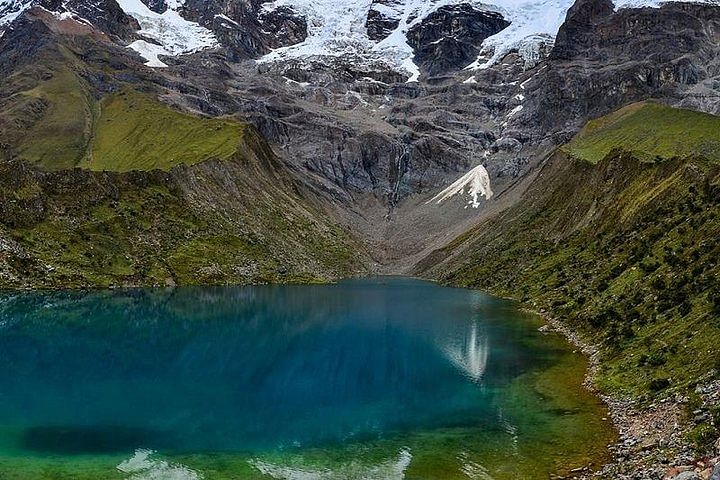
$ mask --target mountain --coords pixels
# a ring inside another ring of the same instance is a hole
[[[586,0],[363,0],[0,0],[0,261],[0,287],[75,287],[330,281],[340,277],[370,273],[417,274],[451,284],[491,290],[544,310],[597,346],[603,367],[597,379],[604,391],[652,402],[658,397],[688,396],[688,405],[698,404],[696,389],[720,368],[713,342],[718,334],[717,232],[720,147],[720,6],[713,1],[681,2]],[[716,430],[708,419],[693,427],[697,455],[705,453]]]

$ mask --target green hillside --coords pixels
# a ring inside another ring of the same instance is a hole
[[[134,170],[168,169],[180,164],[191,165],[210,159],[226,160],[236,155],[243,156],[247,148],[243,144],[246,125],[235,120],[218,118],[208,118],[181,112],[159,101],[150,94],[138,93],[128,88],[97,100],[82,79],[68,66],[62,65],[45,72],[45,78],[31,88],[17,93],[0,108],[0,133],[16,147],[15,156],[47,170],[59,170],[78,166],[92,170],[124,172]]]
[[[574,157],[596,163],[616,148],[631,152],[637,158],[643,161],[654,161],[693,155],[699,155],[715,161],[720,161],[720,117],[690,110],[673,108],[663,104],[650,102],[643,102],[627,106],[611,114],[589,122],[563,150]]]
[[[166,170],[178,164],[191,165],[207,159],[228,159],[237,153],[243,139],[244,125],[236,121],[197,117],[174,110],[154,100],[150,96],[129,92],[109,96],[101,102],[91,147],[81,166],[96,170],[119,171],[160,169]]]
[[[0,265],[0,288],[61,288],[309,282],[322,282],[363,272],[367,257],[362,246],[343,228],[316,206],[252,125],[225,118],[209,118],[182,112],[161,102],[146,84],[106,83],[102,94],[87,81],[89,74],[67,50],[43,51],[50,59],[44,64],[34,63],[0,83]],[[107,72],[93,74],[108,80]]]
[[[677,392],[692,396],[697,382],[706,381],[708,372],[720,373],[720,350],[716,347],[720,332],[720,192],[720,164],[699,156],[676,156],[671,161],[647,162],[648,157],[609,147],[623,136],[615,127],[604,130],[591,127],[596,145],[606,145],[612,152],[595,164],[569,157],[562,148],[542,164],[536,178],[517,205],[484,222],[428,257],[418,267],[418,273],[450,284],[487,290],[523,301],[533,310],[543,310],[585,335],[590,342],[601,346],[602,363],[597,382],[604,391],[650,399],[656,395]],[[674,124],[676,131],[694,130],[697,116],[680,110],[669,114],[670,118],[687,120]],[[718,119],[702,117],[708,125]],[[656,112],[656,105],[642,107]]]
[[[85,156],[94,130],[95,103],[91,96],[83,86],[82,82],[70,68],[63,66],[45,74],[50,77],[39,83],[33,88],[15,95],[13,108],[6,109],[0,113],[11,121],[18,130],[15,134],[20,137],[16,143],[18,156],[48,169],[70,168],[77,165]]]

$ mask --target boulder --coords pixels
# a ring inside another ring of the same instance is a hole
[[[720,480],[720,463],[717,463],[714,468],[711,475],[709,480]]]
[[[683,472],[676,476],[674,480],[701,480],[697,473],[693,471],[685,471],[687,472]]]

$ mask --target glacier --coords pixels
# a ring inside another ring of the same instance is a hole
[[[166,2],[168,7],[162,15],[151,10],[140,0],[118,0],[119,5],[125,13],[135,18],[142,28],[138,33],[146,39],[140,39],[130,43],[128,47],[138,52],[146,61],[146,65],[154,67],[166,67],[157,55],[173,56],[192,53],[207,48],[213,48],[219,45],[213,33],[208,29],[196,23],[184,19],[179,12],[185,0],[170,0]],[[7,26],[26,10],[40,3],[36,0],[0,0],[0,37],[3,32],[3,27]]]
[[[414,53],[407,41],[407,32],[441,7],[463,4],[469,4],[480,10],[496,12],[512,23],[508,27],[484,41],[478,58],[465,68],[469,73],[494,65],[510,52],[517,51],[529,69],[541,59],[541,51],[551,48],[558,30],[575,0],[394,0],[385,4],[370,0],[275,0],[263,4],[263,10],[270,11],[287,6],[306,18],[309,33],[303,42],[274,50],[261,58],[259,62],[268,62],[315,57],[336,57],[355,61],[376,63],[407,75],[409,82],[419,81],[420,72],[414,61]],[[167,0],[167,11],[161,14],[152,11],[140,0],[117,0],[122,9],[137,20],[141,27],[139,34],[145,37],[128,45],[145,59],[148,66],[165,67],[159,55],[176,56],[219,46],[218,40],[209,29],[182,17],[181,12],[184,0]],[[379,41],[370,40],[366,30],[365,23],[371,8],[388,18],[398,20],[398,26],[385,38]],[[38,0],[0,0],[0,33],[25,10],[37,4]],[[663,0],[616,0],[615,8],[658,7],[667,2]],[[719,4],[720,0],[677,0],[681,2]],[[465,82],[473,83],[474,79],[471,75]]]

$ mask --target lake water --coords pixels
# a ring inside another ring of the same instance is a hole
[[[0,294],[0,479],[129,479],[133,480],[268,479],[533,479],[602,461],[613,435],[599,401],[580,387],[586,361],[557,336],[539,333],[537,317],[519,311],[515,304],[474,291],[448,288],[412,279],[382,278],[349,281],[321,286],[211,287],[84,292]]]

